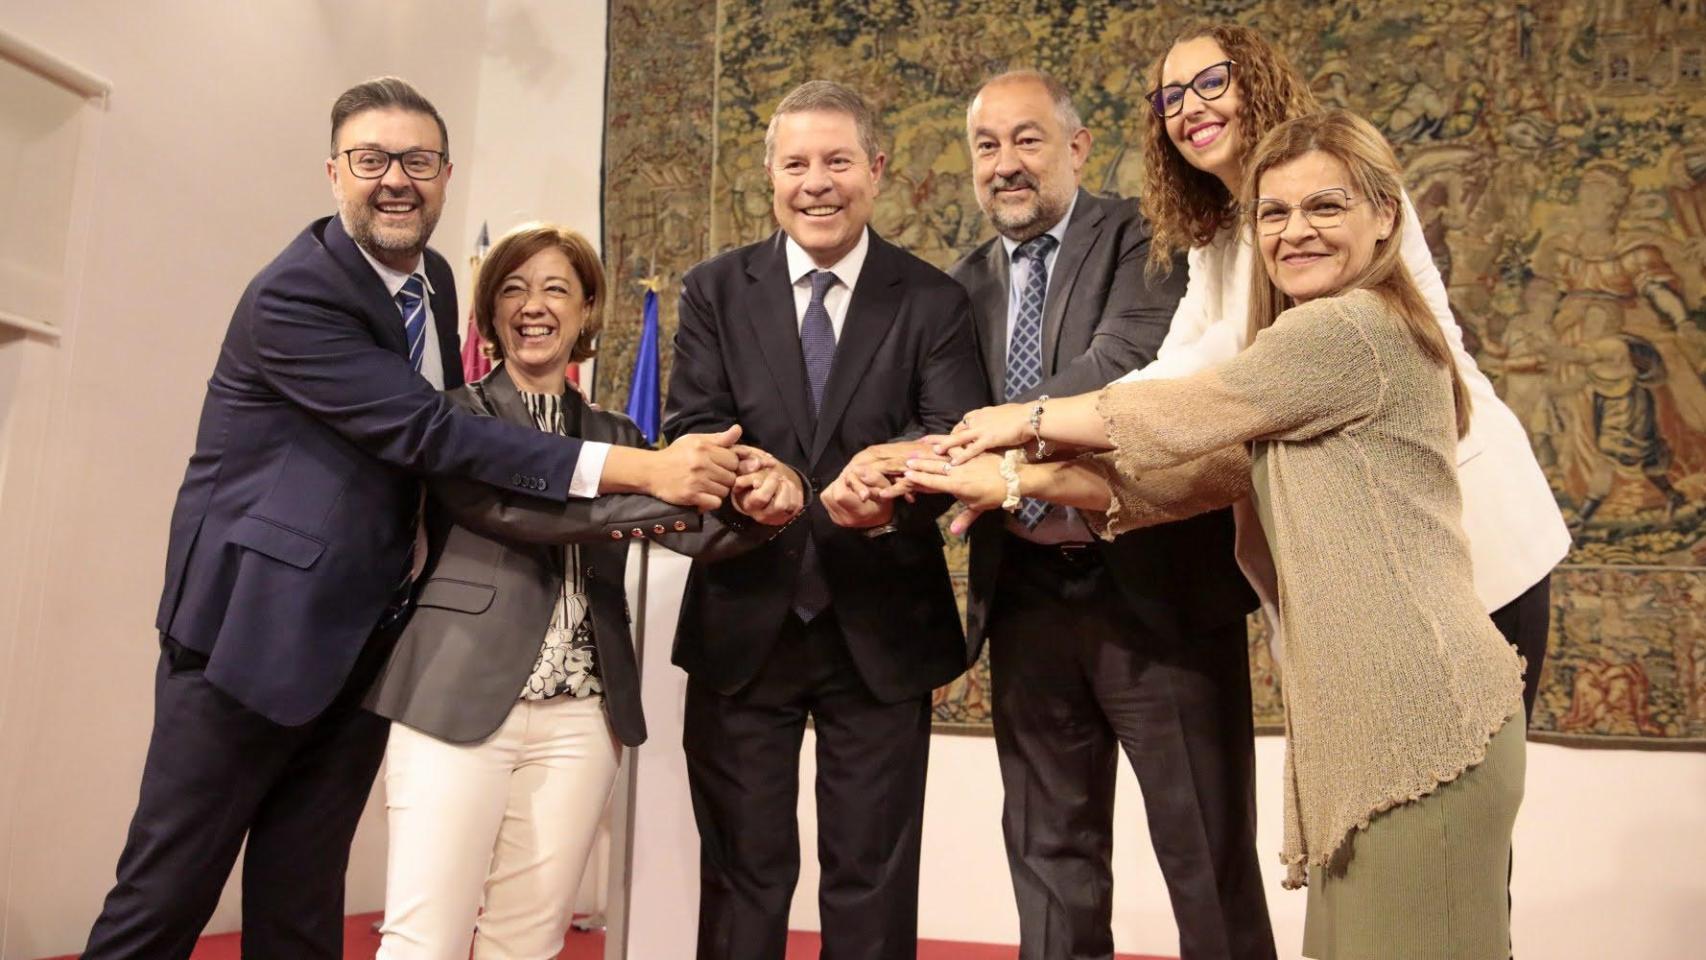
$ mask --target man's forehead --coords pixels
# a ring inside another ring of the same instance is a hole
[[[353,114],[344,121],[338,132],[339,143],[346,147],[370,145],[391,147],[395,149],[418,148],[441,150],[443,146],[442,137],[437,123],[429,114],[393,107],[367,109]]]
[[[814,109],[783,114],[777,118],[776,140],[778,148],[786,148],[792,151],[815,150],[828,150],[859,147],[857,124],[852,115],[838,110],[818,110]]]

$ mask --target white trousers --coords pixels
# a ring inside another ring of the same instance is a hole
[[[451,744],[398,723],[392,724],[388,746],[386,782],[389,839],[385,915],[377,960],[469,960],[471,938],[473,960],[549,960],[561,953],[578,887],[617,770],[620,746],[610,732],[600,697],[518,701],[499,730],[482,743]]]

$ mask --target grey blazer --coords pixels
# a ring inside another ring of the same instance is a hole
[[[1018,399],[1029,400],[1044,394],[1057,397],[1088,392],[1154,360],[1186,284],[1189,269],[1181,255],[1168,276],[1151,282],[1145,275],[1151,231],[1135,200],[1096,196],[1081,188],[1049,280],[1043,315],[1043,382]],[[1122,535],[1099,545],[1138,626],[1152,635],[1177,641],[1237,619],[1255,607],[1255,597],[1233,560],[1233,525],[1229,509]],[[947,272],[965,286],[973,305],[977,342],[991,386],[989,402],[1003,402],[1010,278],[1006,250],[997,236],[965,256]],[[974,524],[970,537],[966,639],[974,657],[984,641],[1005,542],[1002,513],[991,511]]]
[[[554,503],[469,481],[442,479],[428,484],[427,521],[429,553],[412,616],[364,703],[373,712],[453,743],[477,742],[495,733],[514,705],[535,664],[562,582],[556,546],[579,543],[586,572],[586,589],[606,707],[612,731],[625,745],[636,746],[647,738],[623,580],[629,541],[652,538],[673,550],[708,561],[733,556],[768,541],[780,528],[755,524],[726,506],[708,515],[641,495],[609,495]],[[501,365],[481,380],[446,395],[473,413],[533,426],[524,401]],[[590,408],[572,389],[563,398],[567,432],[584,440],[641,447],[644,437],[627,417]]]

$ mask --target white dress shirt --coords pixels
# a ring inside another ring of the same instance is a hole
[[[853,292],[869,249],[869,229],[862,230],[855,247],[833,265],[827,268],[819,268],[808,253],[790,236],[786,237],[784,245],[789,277],[793,288],[796,311],[797,330],[803,327],[804,315],[810,301],[812,287],[810,275],[820,269],[826,269],[835,274],[839,282],[824,292],[824,307],[829,317],[835,339],[838,343]]]
[[[425,291],[425,333],[420,373],[437,391],[445,390],[445,368],[431,305],[432,285],[424,270],[422,260],[417,260],[411,271],[398,271],[378,261],[358,243],[357,248],[381,280],[393,301],[410,275],[420,275]],[[568,494],[573,497],[592,498],[597,496],[603,468],[610,444],[601,442],[583,442],[569,485]],[[417,552],[417,556],[424,558],[423,550]],[[400,310],[397,322],[402,323]]]
[[[1443,331],[1472,400],[1471,430],[1458,442],[1457,461],[1463,501],[1462,525],[1470,543],[1476,591],[1491,612],[1511,602],[1549,573],[1568,554],[1570,537],[1549,485],[1534,456],[1526,432],[1463,347],[1462,333],[1451,312],[1447,291],[1432,258],[1415,211],[1406,194],[1400,249],[1407,269]],[[1119,378],[1123,381],[1187,376],[1229,359],[1246,346],[1251,277],[1260,270],[1259,253],[1246,232],[1227,227],[1208,244],[1189,250],[1189,283],[1154,363]],[[1248,574],[1267,560],[1253,556],[1260,533],[1253,516],[1239,510],[1239,561]]]

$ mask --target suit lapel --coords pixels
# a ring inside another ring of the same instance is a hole
[[[323,230],[323,246],[349,277],[359,296],[359,306],[366,315],[366,320],[378,343],[406,359],[409,353],[400,313],[382,281],[351,238],[344,232],[339,216],[333,215]]]
[[[1071,221],[1049,277],[1047,297],[1044,308],[1042,353],[1045,379],[1056,372],[1055,357],[1067,302],[1089,250],[1100,233],[1104,216],[1101,203],[1080,187]]]
[[[423,269],[429,278],[432,290],[430,301],[438,342],[445,389],[453,389],[464,384],[460,352],[459,322],[451,278],[448,272],[435,270],[431,260],[423,256]]]
[[[869,235],[869,248],[843,322],[808,458],[808,465],[815,464],[826,448],[858,385],[895,320],[901,296],[899,270],[893,262],[895,251],[872,231]]]
[[[989,243],[983,268],[972,272],[974,281],[968,291],[977,321],[977,333],[992,398],[997,401],[1004,399],[1004,388],[1008,333],[1010,266],[1004,243],[998,237]]]
[[[746,316],[798,438],[802,452],[812,448],[813,426],[794,298],[783,246],[785,234],[778,230],[767,244],[753,250],[746,267],[749,280]]]
[[[489,373],[479,381],[479,385],[493,416],[507,422],[530,426],[534,424],[533,418],[514,383],[508,375],[503,362],[499,362]],[[567,422],[568,408],[565,401],[565,419]]]

